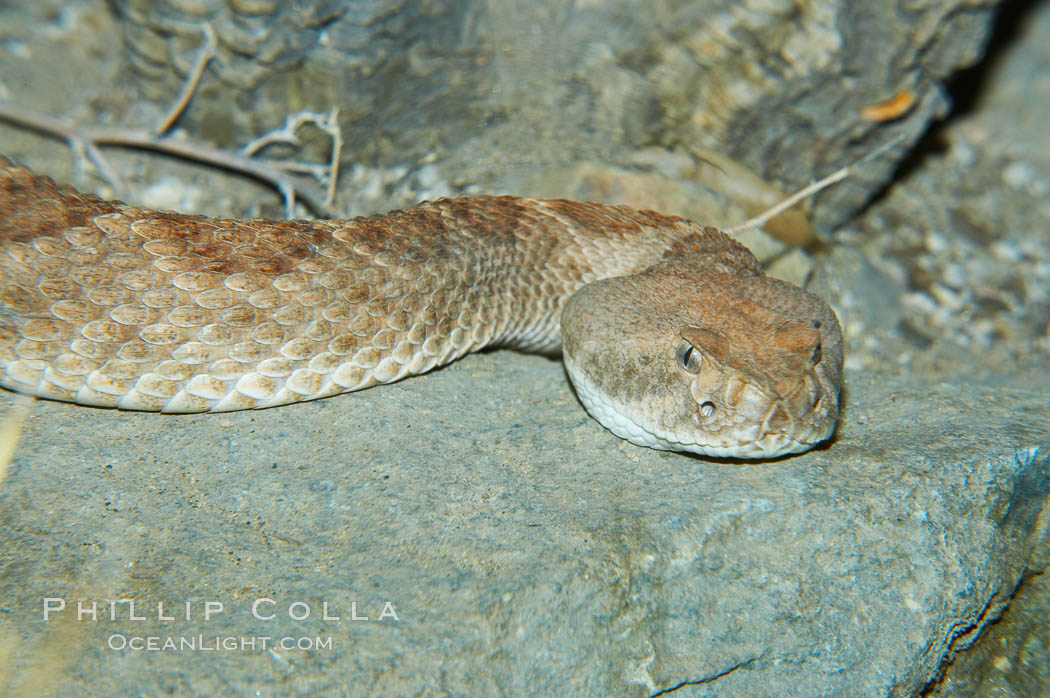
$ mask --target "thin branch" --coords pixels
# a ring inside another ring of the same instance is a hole
[[[815,193],[849,176],[852,167],[847,166],[816,182],[799,191],[758,215],[726,231],[729,235],[736,235],[745,231],[761,227],[774,217]]]
[[[293,180],[279,165],[251,158],[245,155],[216,148],[179,138],[159,136],[143,130],[128,130],[117,128],[76,126],[65,121],[16,106],[0,102],[0,119],[10,122],[41,133],[63,139],[71,144],[81,144],[90,155],[92,149],[98,146],[106,145],[145,149],[215,166],[224,169],[248,175],[273,186],[285,197],[286,204],[298,197],[317,213],[333,218],[342,217],[342,213],[327,201],[327,192],[311,183]]]
[[[328,183],[325,202],[330,206],[334,200],[338,179],[339,166],[343,144],[342,133],[338,123],[339,111],[337,107],[331,110],[327,116],[319,113],[305,110],[287,117],[284,125],[257,138],[245,145],[241,150],[242,154],[252,156],[267,147],[276,143],[295,145],[302,145],[298,132],[303,125],[311,124],[326,133],[332,140],[331,155],[328,167]],[[306,165],[296,162],[281,162],[280,166],[285,170],[309,171],[319,179],[323,179],[318,173],[320,166]]]
[[[282,143],[299,145],[300,141],[297,132],[300,127],[307,123],[319,124],[325,120],[324,115],[306,110],[287,117],[284,125],[260,136],[251,141],[240,149],[241,153],[248,156],[253,156],[263,149],[275,143]]]
[[[310,175],[321,182],[330,173],[330,164],[326,163],[314,163],[301,161],[281,160],[279,164],[282,170],[292,173]]]
[[[170,130],[181,116],[196,92],[204,72],[211,59],[215,56],[217,45],[215,34],[210,24],[206,22],[200,25],[205,39],[205,43],[197,57],[194,65],[182,87],[178,99],[166,118],[156,132],[156,136],[162,136]]]
[[[731,235],[736,235],[745,231],[761,227],[773,218],[808,197],[846,178],[852,174],[863,164],[878,157],[904,140],[906,135],[901,134],[853,163],[842,168],[797,192],[769,209],[739,225],[724,231]]]
[[[127,190],[123,181],[119,174],[109,163],[94,142],[73,139],[74,149],[81,158],[87,157],[92,162],[102,175],[111,185],[118,194]]]
[[[332,139],[330,167],[326,204],[333,205],[336,192],[343,142],[341,130],[338,125],[339,107],[333,107],[330,113],[327,124],[323,127]]]

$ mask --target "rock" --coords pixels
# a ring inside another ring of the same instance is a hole
[[[112,692],[154,694],[173,686],[194,693],[352,692],[384,694],[649,695],[681,685],[721,695],[773,695],[790,686],[794,696],[913,694],[1001,611],[1035,552],[1046,546],[1050,432],[1043,394],[954,384],[933,386],[849,373],[846,409],[836,441],[815,452],[766,464],[718,462],[631,446],[604,430],[579,407],[558,362],[503,351],[469,357],[445,370],[387,387],[279,409],[205,416],[159,416],[36,402],[0,498],[0,520],[6,533],[0,589],[7,612],[0,619],[10,652],[8,687],[71,693],[84,686],[108,686]],[[132,636],[198,636],[332,637],[331,650],[193,654],[105,649]],[[42,621],[45,597],[75,600],[135,599],[147,621],[76,621],[71,609]],[[191,601],[194,619],[157,622],[156,602],[181,610]],[[273,620],[257,620],[250,612],[255,599],[272,599]],[[205,600],[224,602],[224,612],[206,622],[199,617]],[[311,617],[293,621],[286,611],[297,601],[311,608]],[[376,620],[388,601],[400,620]],[[348,620],[350,603],[370,621]]]
[[[199,24],[210,21],[218,38],[218,54],[182,123],[199,138],[235,146],[278,126],[297,110],[340,108],[346,137],[345,161],[403,165],[436,152],[444,172],[497,189],[509,170],[588,161],[624,162],[633,150],[654,145],[721,152],[790,192],[841,167],[901,132],[913,143],[949,105],[941,84],[955,71],[980,57],[997,3],[992,0],[915,0],[904,11],[891,3],[842,3],[831,0],[708,0],[685,3],[642,3],[620,0],[568,4],[559,0],[385,0],[274,2],[112,0],[124,24],[127,57],[138,91],[165,106],[174,98],[202,42]],[[825,194],[816,212],[823,221],[842,221],[881,187],[895,167],[891,157],[866,165],[861,175]],[[893,123],[871,121],[861,111],[905,91],[916,94],[916,104]]]
[[[1008,100],[956,131],[946,158],[929,157],[817,266],[817,285],[844,314],[853,366],[880,372],[849,371],[846,407],[838,439],[824,449],[771,463],[740,466],[636,448],[609,435],[580,409],[557,362],[503,352],[487,353],[412,382],[279,410],[205,417],[164,417],[37,403],[0,491],[0,693],[283,693],[648,695],[680,686],[679,693],[735,695],[913,694],[959,655],[979,678],[988,665],[1031,694],[1049,684],[1016,676],[1031,665],[1045,674],[1045,594],[1036,602],[1024,646],[962,653],[1009,601],[1021,578],[1047,566],[1048,445],[1045,202],[1033,200],[1046,176],[1044,108],[1016,102],[1044,92],[1046,71],[1030,59],[1027,76],[1000,81]],[[427,191],[527,192],[522,184],[563,172],[554,196],[574,195],[578,184],[646,199],[636,204],[705,219],[674,204],[701,206],[689,173],[695,146],[721,150],[789,190],[842,165],[898,131],[915,136],[948,104],[943,79],[980,52],[994,2],[911,2],[907,19],[884,17],[894,6],[879,3],[703,2],[648,7],[620,1],[595,3],[273,2],[266,0],[113,0],[125,12],[128,56],[152,105],[111,89],[124,74],[110,60],[120,31],[91,3],[51,13],[42,3],[13,4],[0,14],[40,13],[30,30],[9,30],[13,51],[0,57],[3,96],[86,124],[101,121],[148,128],[169,106],[200,40],[195,23],[208,18],[224,40],[181,126],[189,136],[232,147],[282,123],[289,112],[341,105],[347,136],[343,199],[357,213],[403,205]],[[176,653],[108,649],[113,636],[196,638],[332,637],[331,649]],[[148,620],[79,620],[68,614],[43,620],[45,598],[141,600]],[[822,223],[840,220],[885,181],[892,157],[821,198],[814,210]],[[226,203],[220,214],[244,214],[239,202],[268,196],[223,175],[185,177]],[[896,123],[864,121],[859,110],[905,90],[915,90],[919,102]],[[58,143],[33,167],[68,182],[66,146]],[[20,155],[38,141],[4,125],[0,151]],[[156,603],[188,603],[192,620],[158,621]],[[959,286],[976,278],[996,296],[973,300]],[[253,618],[252,601],[273,598],[277,618]],[[226,610],[208,621],[200,618],[205,602],[219,600]],[[296,601],[311,608],[309,619],[288,617]],[[388,600],[401,619],[377,621]],[[165,176],[189,165],[147,165]],[[1010,355],[1028,346],[1025,373]],[[351,603],[369,622],[347,620]],[[972,335],[972,351],[952,344]]]
[[[808,290],[822,297],[832,306],[840,320],[844,338],[849,350],[846,354],[847,365],[856,370],[870,370],[879,368],[892,373],[899,365],[880,365],[880,359],[894,355],[883,347],[888,337],[899,333],[902,286],[867,260],[861,251],[847,247],[838,247],[830,250],[818,263]]]

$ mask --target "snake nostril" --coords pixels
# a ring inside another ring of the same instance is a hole
[[[716,407],[714,403],[710,401],[706,401],[700,405],[700,414],[704,417],[710,417],[716,412]]]

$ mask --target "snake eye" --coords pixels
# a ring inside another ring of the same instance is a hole
[[[702,355],[693,345],[686,341],[682,341],[679,345],[677,355],[680,366],[690,373],[695,374],[699,372],[702,361]]]

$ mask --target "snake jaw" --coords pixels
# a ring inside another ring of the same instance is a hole
[[[814,374],[799,380],[786,394],[762,389],[756,382],[738,372],[724,370],[718,389],[710,392],[698,390],[699,378],[691,382],[690,391],[694,403],[690,415],[690,421],[696,432],[703,432],[709,435],[702,449],[684,449],[704,454],[748,458],[768,458],[807,450],[830,435],[834,425],[824,407],[826,401]],[[704,409],[714,404],[714,409]]]
[[[604,391],[567,353],[564,362],[581,403],[594,418],[612,433],[634,444],[661,450],[688,452],[706,456],[751,459],[767,459],[805,451],[831,436],[835,426],[835,416],[827,414],[825,395],[821,395],[812,403],[813,409],[800,418],[793,418],[782,397],[770,395],[734,374],[720,386],[715,412],[704,415],[704,405],[715,401],[714,395],[701,394],[702,399],[695,399],[695,380],[690,387],[692,406],[687,417],[675,426],[660,425],[632,406]],[[737,402],[729,405],[723,396],[731,393],[737,396]]]

